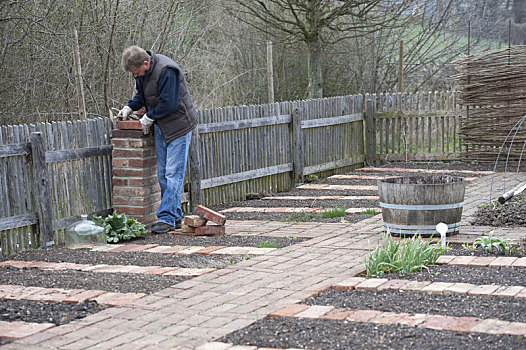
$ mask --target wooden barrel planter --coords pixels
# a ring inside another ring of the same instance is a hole
[[[424,236],[437,235],[436,226],[440,221],[448,225],[447,236],[458,234],[460,228],[465,190],[465,182],[463,178],[439,175],[435,176],[394,177],[378,181],[379,200],[385,229],[389,229],[391,234],[404,236],[418,234]]]

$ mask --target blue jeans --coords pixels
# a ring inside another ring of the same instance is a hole
[[[157,124],[154,124],[154,135],[157,163],[157,173],[161,191],[161,202],[157,212],[158,221],[166,223],[174,226],[176,221],[182,219],[183,215],[181,207],[181,197],[189,148],[192,134],[192,131],[171,141],[167,146],[164,142],[160,129]]]

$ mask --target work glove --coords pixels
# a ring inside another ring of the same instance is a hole
[[[145,114],[144,115],[140,120],[139,118],[139,120],[141,124],[143,133],[146,135],[149,133],[151,125],[153,124],[154,120],[150,118]]]
[[[129,115],[132,113],[132,109],[128,106],[124,106],[119,112],[117,116],[117,118],[121,119],[122,120],[127,120]]]

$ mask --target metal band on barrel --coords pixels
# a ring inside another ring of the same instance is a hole
[[[438,210],[451,209],[462,208],[463,206],[463,202],[457,203],[448,204],[440,205],[409,205],[411,206],[400,204],[392,204],[380,202],[380,207],[388,209],[392,209],[413,210]]]
[[[389,229],[391,233],[406,234],[413,234],[417,233],[424,234],[433,234],[437,232],[435,226],[431,226],[427,225],[423,226],[417,225],[404,225],[390,224],[384,222],[384,226]],[[460,228],[461,222],[456,223],[448,224],[448,229],[446,233],[450,233],[456,231]]]

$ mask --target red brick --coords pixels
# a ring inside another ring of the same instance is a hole
[[[330,311],[326,314],[320,317],[321,318],[327,319],[342,320],[346,319],[352,312],[353,311],[346,309],[341,308],[337,309],[334,309]]]
[[[158,182],[157,176],[153,175],[152,176],[141,178],[130,178],[129,181],[128,185],[131,186],[149,186],[156,185]]]
[[[17,321],[12,322],[8,322],[0,321],[0,339],[17,339],[24,338],[36,333],[41,332],[45,330],[51,328],[56,326],[50,323],[32,323]]]
[[[526,267],[526,257],[522,257],[513,262],[511,266],[516,267]]]
[[[432,283],[429,281],[413,281],[404,286],[400,288],[401,291],[405,291],[420,292],[423,291],[421,290]]]
[[[502,334],[507,334],[524,337],[526,336],[526,323],[513,322],[508,325],[502,329],[501,329],[499,333]]]
[[[400,319],[396,322],[397,324],[406,325],[411,327],[415,327],[422,323],[426,320],[427,316],[426,314],[420,314],[416,313],[418,314],[409,315]]]
[[[142,130],[142,126],[139,120],[117,120],[117,128],[123,130]]]
[[[198,215],[188,215],[184,217],[184,224],[185,224],[192,227],[200,227],[206,225],[207,221],[209,221],[205,218],[202,218]]]
[[[410,315],[407,313],[386,312],[385,312],[381,312],[383,313],[373,319],[370,320],[370,322],[382,324],[395,324],[400,320],[405,318]]]
[[[387,279],[379,278],[370,278],[355,286],[356,291],[357,290],[374,290],[380,286],[388,281]]]
[[[488,265],[491,267],[509,267],[519,258],[513,257],[497,257],[493,262]]]
[[[454,265],[464,266],[468,266],[470,262],[474,260],[476,258],[472,256],[457,256],[456,258],[449,262],[449,264]]]
[[[443,255],[439,257],[435,263],[438,265],[448,264],[449,263],[454,259],[457,258],[454,256]]]
[[[392,289],[397,290],[406,285],[410,282],[409,280],[401,279],[391,279],[393,280],[389,280],[385,283],[381,285],[377,288],[376,289],[380,291],[381,290]]]
[[[326,314],[335,308],[332,306],[316,305],[312,305],[314,306],[311,306],[307,309],[301,312],[297,313],[294,317],[307,318],[319,318]]]
[[[65,303],[72,303],[74,304],[82,302],[87,299],[93,299],[105,293],[106,293],[106,291],[98,290],[85,290],[67,297],[62,301]]]
[[[201,217],[216,223],[220,225],[224,225],[226,221],[226,217],[225,216],[210,209],[206,207],[199,205],[195,208],[195,213],[199,215]]]
[[[195,227],[193,227],[185,223],[184,222],[181,226],[181,232],[184,233],[195,233]]]
[[[366,278],[360,277],[352,277],[350,278],[345,280],[341,282],[340,282],[333,286],[334,289],[344,291],[354,290],[355,286],[361,283],[366,280]]]
[[[122,158],[113,157],[112,160],[112,168],[123,168],[128,166],[128,159]]]
[[[455,283],[451,286],[446,288],[443,293],[446,294],[452,293],[457,294],[466,294],[471,290],[477,287],[476,285],[467,283]]]
[[[114,148],[128,148],[129,146],[128,139],[111,138],[111,143]]]
[[[198,251],[194,252],[194,254],[200,254],[207,255],[214,251],[221,249],[226,248],[226,246],[209,246],[211,247],[207,247]]]
[[[379,316],[382,312],[374,310],[353,310],[350,315],[345,319],[349,321],[360,322],[368,322],[373,319]]]
[[[424,321],[424,322],[418,325],[417,327],[422,328],[428,328],[438,330],[443,330],[444,328],[456,323],[455,321],[455,317],[438,315],[428,315]]]
[[[112,185],[115,186],[128,186],[128,179],[123,178],[119,178],[113,177],[112,180]]]
[[[216,236],[225,234],[225,226],[215,225],[205,225],[207,226],[197,227],[195,229],[195,234],[198,235]]]
[[[285,307],[269,314],[270,317],[292,317],[300,312],[304,311],[304,310],[308,309],[308,306],[304,304],[293,304]]]
[[[496,258],[494,257],[476,257],[474,260],[469,263],[469,266],[477,266],[486,267],[490,265],[490,263],[494,262]]]
[[[514,297],[520,293],[521,292],[525,290],[525,287],[519,286],[502,286],[502,287],[496,290],[495,292],[491,293],[491,296],[498,297]]]
[[[473,317],[455,317],[455,320],[444,327],[443,330],[461,332],[469,332],[472,328],[484,320]]]
[[[429,285],[425,287],[420,290],[424,293],[433,294],[444,294],[444,291],[448,288],[452,287],[455,283],[441,282],[434,282]]]
[[[511,323],[511,322],[499,320],[497,319],[485,319],[480,322],[470,329],[470,332],[474,332],[494,334],[499,334],[500,332],[505,330]]]
[[[473,296],[480,296],[485,297],[492,296],[490,295],[502,286],[496,285],[480,285],[470,290],[467,294]]]

